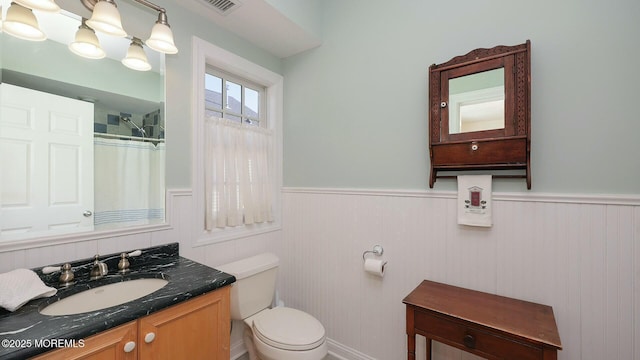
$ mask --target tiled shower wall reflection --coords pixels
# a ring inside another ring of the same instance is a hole
[[[144,137],[159,139],[164,139],[164,122],[160,109],[146,114],[125,113],[111,109],[107,109],[96,107],[94,119],[94,132],[116,135],[132,136],[141,137],[142,135],[138,129],[133,125],[121,120],[121,118],[128,118],[139,127],[145,130]]]

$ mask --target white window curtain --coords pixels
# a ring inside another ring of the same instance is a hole
[[[261,127],[242,124],[231,120],[208,116],[205,120],[205,152],[204,156],[205,190],[205,228],[209,231],[215,228],[233,227],[273,221],[272,206],[272,183],[270,175],[271,167],[272,131]]]

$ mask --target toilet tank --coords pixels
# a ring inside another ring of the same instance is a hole
[[[236,277],[236,282],[232,284],[230,300],[231,315],[231,319],[236,320],[242,320],[258,312],[267,308],[271,305],[274,296],[277,270],[280,261],[277,256],[271,253],[265,253],[230,263],[214,267],[217,269]]]

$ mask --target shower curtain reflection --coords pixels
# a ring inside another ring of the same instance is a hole
[[[164,189],[165,159],[165,143],[159,143],[155,145],[151,142],[98,138],[94,138],[95,176],[95,201],[94,222],[96,230],[133,225],[143,225],[163,222],[165,198]]]

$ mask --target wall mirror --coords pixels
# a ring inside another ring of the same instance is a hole
[[[58,0],[63,11],[54,14],[33,10],[39,25],[48,38],[43,41],[28,41],[11,36],[5,32],[0,33],[0,160],[0,248],[24,243],[80,234],[108,234],[128,228],[145,228],[164,223],[165,215],[165,126],[164,55],[143,47],[151,68],[147,71],[135,71],[122,64],[133,37],[121,38],[95,33],[107,56],[101,59],[88,59],[72,53],[68,46],[74,39],[84,17],[91,16],[78,0],[72,1]],[[155,22],[156,15],[119,1],[118,8],[124,17],[150,24]],[[3,20],[12,2],[2,0]]]
[[[515,170],[521,174],[494,174],[493,177],[526,178],[527,188],[531,189],[530,154],[530,41],[514,46],[497,46],[489,49],[479,48],[441,64],[432,64],[429,69],[429,118],[430,124],[429,144],[431,167],[429,185],[432,189],[437,178],[452,177],[451,173],[464,170],[480,171]]]

